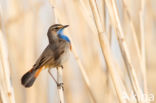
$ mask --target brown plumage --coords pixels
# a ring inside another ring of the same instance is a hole
[[[63,39],[58,37],[57,31],[63,28],[64,28],[66,27],[60,24],[56,24],[52,26],[51,26],[48,31],[47,36],[48,34],[49,44],[43,52],[36,62],[33,66],[31,70],[30,70],[25,74],[23,76],[21,80],[22,85],[26,86],[24,87],[28,87],[32,86],[35,80],[38,76],[39,74],[42,70],[42,69],[46,68],[50,68],[61,67],[63,62],[67,59],[69,52],[71,46],[70,43]]]

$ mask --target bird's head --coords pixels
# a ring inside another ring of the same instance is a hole
[[[68,27],[69,25],[55,24],[51,26],[50,26],[47,34],[48,36],[49,42],[51,42],[56,41],[58,37],[64,39],[64,37],[68,38],[65,36],[64,36],[63,32],[64,28]],[[69,41],[69,40],[68,39],[68,41]]]

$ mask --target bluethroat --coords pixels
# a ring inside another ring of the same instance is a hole
[[[35,64],[33,65],[32,69],[31,69],[26,73],[25,73],[21,79],[21,82],[23,86],[27,87],[31,87],[36,79],[40,73],[44,68],[49,68],[48,71],[53,78],[57,84],[58,85],[59,85],[53,76],[50,71],[50,68],[55,68],[62,67],[63,69],[63,62],[66,61],[66,60],[69,55],[71,48],[71,43],[69,39],[63,32],[64,28],[68,27],[70,25],[53,24],[55,25],[50,26],[47,34],[49,42],[48,46],[45,49],[37,60]]]

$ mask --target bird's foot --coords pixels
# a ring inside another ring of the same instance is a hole
[[[64,85],[63,87],[64,83],[57,83],[57,88],[61,89],[61,86],[63,91],[64,91]]]
[[[63,65],[60,66],[63,70],[64,66]]]

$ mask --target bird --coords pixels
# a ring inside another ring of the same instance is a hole
[[[42,70],[48,68],[48,71],[49,73],[55,81],[58,87],[64,83],[57,83],[57,82],[53,76],[50,71],[51,68],[56,68],[61,67],[63,70],[63,64],[68,58],[72,47],[71,46],[71,42],[69,38],[64,34],[63,30],[69,26],[70,25],[55,24],[51,26],[50,26],[47,33],[49,43],[37,60],[30,70],[23,75],[21,79],[21,83],[24,87],[28,88],[32,86]]]

